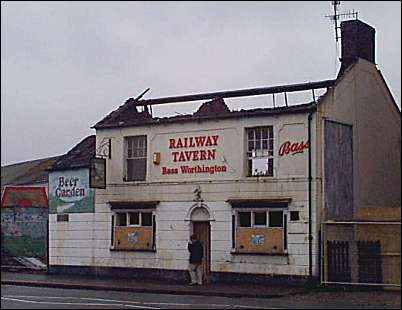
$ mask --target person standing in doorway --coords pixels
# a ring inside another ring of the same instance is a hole
[[[190,238],[190,242],[188,244],[188,250],[190,254],[189,263],[189,270],[190,278],[191,280],[190,285],[202,285],[202,268],[203,248],[202,244],[198,239],[198,238],[196,234],[192,234]]]

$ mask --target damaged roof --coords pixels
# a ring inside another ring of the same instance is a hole
[[[306,113],[314,107],[314,102],[290,106],[286,106],[273,108],[259,108],[246,110],[244,109],[237,111],[230,111],[223,99],[219,98],[217,99],[203,103],[195,113],[190,114],[166,117],[152,117],[150,113],[146,110],[141,112],[137,112],[137,107],[132,103],[126,104],[128,105],[125,109],[114,111],[92,127],[96,129],[140,126],[144,125],[159,124],[179,122],[197,121],[213,119],[238,118],[262,116],[293,113]]]
[[[224,98],[230,98],[271,94],[310,90],[332,87],[336,80],[326,80],[322,81],[298,84],[246,89],[180,96],[151,99],[137,100],[130,98],[116,110],[112,112],[90,128],[96,129],[126,127],[166,123],[189,121],[197,121],[211,119],[264,116],[268,115],[290,113],[299,113],[308,111],[312,107],[313,103],[308,103],[283,107],[251,109],[249,110],[231,111],[224,101]],[[192,114],[158,118],[160,117],[152,117],[148,110],[148,106],[160,104],[194,101],[199,100],[211,100],[204,102],[196,112]],[[144,106],[143,112],[138,110],[138,106]]]
[[[47,171],[65,170],[83,168],[89,167],[91,158],[95,157],[96,141],[96,135],[90,135],[85,138],[64,155],[61,156]]]

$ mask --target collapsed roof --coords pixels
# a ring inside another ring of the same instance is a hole
[[[269,108],[263,108],[235,111],[231,111],[224,101],[224,98],[229,98],[284,93],[289,92],[302,91],[326,88],[334,86],[336,80],[325,80],[316,82],[268,87],[227,91],[170,97],[142,100],[128,99],[124,104],[97,123],[92,128],[99,129],[136,126],[165,123],[213,119],[248,117],[262,116],[278,114],[307,112],[311,108],[315,101],[298,105]],[[148,106],[169,103],[186,102],[207,99],[213,99],[203,103],[195,113],[191,114],[167,117],[153,117],[149,112]],[[137,109],[141,106],[145,106],[143,112]]]

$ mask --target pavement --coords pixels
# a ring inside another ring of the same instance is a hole
[[[75,275],[53,275],[39,272],[33,273],[24,270],[16,272],[1,271],[1,285],[18,285],[23,286],[46,287],[76,289],[83,289],[136,292],[159,294],[190,295],[230,297],[235,298],[239,297],[256,298],[276,298],[286,296],[306,293],[310,291],[308,287],[299,287],[281,285],[235,284],[215,283],[193,286],[163,281],[137,280]]]

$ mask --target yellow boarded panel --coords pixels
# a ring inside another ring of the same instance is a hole
[[[374,241],[379,240],[381,243],[381,253],[401,253],[401,240],[400,225],[381,225],[359,224],[356,229],[356,236],[357,240],[366,241]]]
[[[152,250],[152,227],[115,227],[114,236],[114,249],[139,250]]]
[[[372,221],[400,221],[401,219],[401,208],[399,207],[368,207],[366,208],[357,208],[357,217],[359,220]]]
[[[236,229],[236,252],[275,253],[283,253],[283,228],[253,227],[242,227]]]

